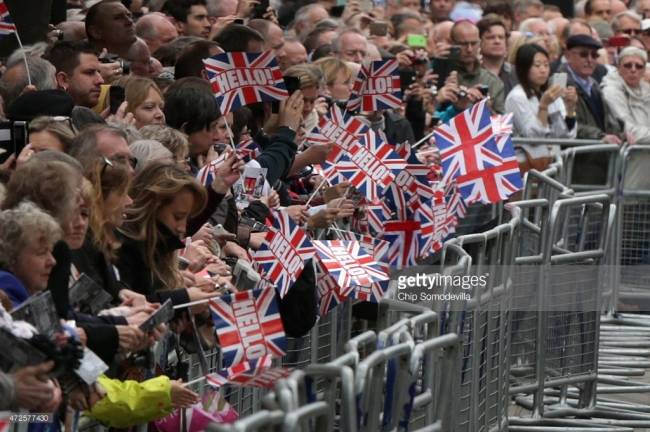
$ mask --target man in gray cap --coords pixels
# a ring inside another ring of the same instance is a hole
[[[558,72],[567,73],[567,86],[572,86],[576,88],[578,96],[578,102],[576,108],[576,116],[578,127],[577,138],[599,140],[620,145],[622,141],[628,138],[621,127],[609,113],[598,84],[592,76],[595,69],[599,55],[598,50],[602,48],[601,44],[589,35],[580,34],[568,37],[565,53],[566,62],[559,67]],[[586,156],[590,160],[576,160],[577,166],[574,170],[574,180],[581,184],[604,184],[608,161],[598,154]]]

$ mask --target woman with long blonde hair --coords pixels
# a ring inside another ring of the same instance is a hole
[[[182,304],[215,296],[214,292],[205,292],[195,288],[186,289],[179,267],[177,251],[185,247],[181,239],[185,232],[188,219],[200,213],[207,201],[206,189],[192,176],[176,165],[155,162],[145,167],[134,179],[129,190],[134,204],[127,211],[127,218],[121,230],[121,244],[115,264],[121,274],[121,281],[135,291],[145,295],[149,301],[162,302],[171,297],[173,304]]]

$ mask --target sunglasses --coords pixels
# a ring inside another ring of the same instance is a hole
[[[119,153],[117,153],[111,157],[112,161],[123,163],[128,163],[134,170],[136,167],[138,162],[137,158],[131,155],[129,156]]]
[[[642,65],[637,63],[631,62],[632,63],[628,63],[622,64],[623,67],[630,70],[634,69],[636,70],[640,70],[645,69],[645,65]]]
[[[586,58],[590,57],[594,59],[598,59],[601,55],[596,51],[572,51],[574,50],[570,51],[577,55],[581,58]]]
[[[115,166],[113,164],[108,158],[104,157],[103,156],[104,163],[100,175],[100,181],[103,176],[108,166],[113,167]]]
[[[631,36],[633,35],[636,36],[640,35],[644,32],[640,29],[627,29],[625,30],[620,30],[620,32]]]
[[[50,117],[50,121],[55,122],[67,122],[70,128],[73,133],[76,133],[76,129],[75,129],[71,118],[66,116],[53,116],[55,117]]]

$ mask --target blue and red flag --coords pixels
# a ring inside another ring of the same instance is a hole
[[[267,355],[281,358],[286,352],[286,338],[277,303],[275,289],[268,287],[264,289],[248,290],[211,299],[209,303],[218,338],[222,349],[225,366],[229,367]]]
[[[257,359],[246,362],[230,367],[224,369],[206,376],[206,381],[211,385],[215,387],[222,387],[227,385],[241,387],[255,387],[272,388],[278,379],[287,378],[294,368],[278,367],[273,367],[273,357],[268,354]]]
[[[376,200],[383,189],[387,187],[406,166],[406,161],[395,152],[392,146],[383,141],[379,136],[372,131],[368,131],[362,138],[359,143],[354,144],[350,150],[348,155],[342,156],[336,167],[339,173],[346,178],[348,182],[356,187],[370,201]]]
[[[313,257],[315,250],[309,238],[305,233],[291,218],[285,211],[279,211],[262,244],[253,257],[253,261],[258,271],[267,284],[276,286],[282,299],[285,296],[304,268],[305,262]]]
[[[487,106],[488,101],[484,100],[455,117],[449,122],[435,129],[434,134],[442,158],[443,174],[443,182],[448,183],[456,179],[462,197],[468,205],[475,202],[492,203],[506,199],[523,187],[517,161],[514,157],[514,147],[511,154],[507,144],[501,151],[495,139],[492,123]]]
[[[334,143],[335,145],[327,160],[332,163],[337,163],[342,155],[348,154],[353,144],[358,143],[361,138],[370,128],[356,118],[341,110],[337,105],[333,105],[327,113],[320,120],[317,126],[307,135],[307,140],[314,145]]]
[[[4,1],[0,0],[0,40],[4,39],[8,35],[12,33],[17,32],[17,29],[9,13],[7,6]]]
[[[347,106],[347,110],[375,111],[402,107],[402,97],[400,80],[399,76],[398,61],[395,59],[390,59],[363,63],[355,81],[351,96]]]
[[[273,51],[268,51],[260,53],[232,52],[218,54],[203,61],[221,112],[224,116],[236,109],[249,104],[259,102],[276,102],[288,98],[288,94],[282,74]]]

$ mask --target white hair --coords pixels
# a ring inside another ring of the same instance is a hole
[[[520,25],[518,31],[522,33],[524,33],[529,32],[529,28],[534,24],[536,24],[540,22],[543,23],[547,23],[541,18],[529,18],[520,23]]]

